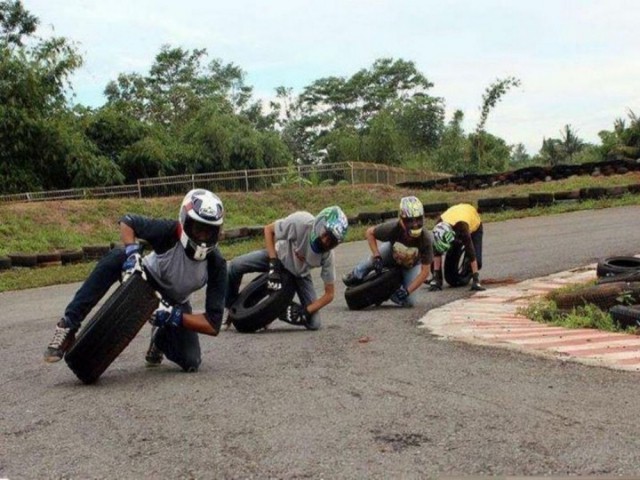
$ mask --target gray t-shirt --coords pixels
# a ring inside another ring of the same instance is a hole
[[[336,278],[333,251],[318,254],[311,249],[310,238],[314,221],[314,216],[308,212],[300,211],[292,214],[283,219],[275,221],[275,244],[277,255],[285,268],[297,277],[309,276],[312,268],[321,267],[321,278],[326,283],[334,283]]]

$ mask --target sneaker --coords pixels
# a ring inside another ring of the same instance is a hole
[[[155,343],[155,335],[158,327],[153,327],[151,333],[151,339],[150,344],[145,356],[145,360],[148,366],[154,367],[155,366],[159,366],[162,362],[164,357],[163,353]]]
[[[342,280],[345,286],[350,287],[351,287],[359,284],[363,282],[360,279],[356,278],[352,271],[342,277]]]
[[[44,358],[45,362],[52,363],[60,361],[64,356],[64,355],[71,347],[75,341],[75,334],[76,330],[66,326],[64,317],[57,324],[55,330],[54,335],[47,348],[44,354]]]

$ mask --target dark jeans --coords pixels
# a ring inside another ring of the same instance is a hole
[[[481,223],[480,226],[476,231],[471,234],[471,238],[474,248],[476,252],[476,258],[478,266],[479,271],[482,267],[482,253],[483,231],[483,226]]]
[[[121,279],[122,265],[127,258],[123,248],[115,248],[102,258],[74,296],[66,308],[64,313],[65,323],[68,327],[78,329],[85,318],[110,289],[113,284]],[[169,360],[174,362],[187,371],[197,370],[201,362],[201,351],[197,333],[183,328],[165,327],[157,330],[155,337],[155,342]],[[192,312],[190,303],[183,304],[183,310],[188,313]]]

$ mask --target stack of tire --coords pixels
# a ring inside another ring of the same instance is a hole
[[[635,303],[631,305],[615,305],[608,309],[613,320],[623,328],[631,326],[640,327],[640,300],[639,296],[632,297],[633,292],[640,288],[640,258],[636,257],[617,256],[606,258],[598,263],[596,272],[598,277],[598,284],[626,283],[626,289],[631,288],[631,292],[626,296]],[[624,300],[625,291],[622,291],[622,299]]]
[[[554,300],[559,308],[566,309],[587,304],[595,305],[603,310],[608,311],[614,321],[620,328],[635,327],[640,327],[640,258],[628,256],[606,257],[598,262],[596,272],[598,279],[596,285],[582,288],[568,293],[557,295]]]

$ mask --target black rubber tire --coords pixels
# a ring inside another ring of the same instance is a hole
[[[4,256],[0,256],[0,270],[3,270],[10,269],[12,265],[11,263],[11,259],[8,257]]]
[[[91,245],[89,246],[83,246],[82,248],[84,256],[87,260],[99,260],[111,250],[111,245]]]
[[[61,265],[61,254],[58,252],[53,252],[51,253],[45,253],[37,254],[37,265],[40,267],[57,266]]]
[[[62,265],[84,262],[84,252],[80,249],[75,250],[65,250],[60,253]]]
[[[452,287],[458,287],[468,285],[471,280],[472,276],[471,266],[465,251],[464,246],[460,241],[456,240],[444,257],[444,280]]]
[[[12,266],[17,267],[35,267],[37,264],[37,255],[31,254],[16,253],[14,254],[10,254],[8,255],[11,261]]]
[[[83,383],[88,384],[94,383],[120,354],[137,334],[159,304],[153,288],[138,274],[130,277],[125,283],[121,284],[85,326],[80,331],[75,343],[65,356],[65,360],[68,366]]]
[[[609,277],[621,274],[626,274],[636,272],[640,272],[640,258],[628,256],[616,256],[614,257],[610,257],[600,260],[597,265],[596,273],[598,277]]]
[[[285,271],[282,277],[282,288],[276,292],[267,289],[268,275],[265,273],[257,277],[244,288],[229,309],[229,319],[239,333],[253,333],[264,328],[282,314],[293,299],[295,292],[295,284],[293,276]]]
[[[640,270],[636,270],[629,273],[620,274],[612,276],[599,277],[596,284],[603,284],[617,282],[640,282]]]
[[[623,282],[610,283],[585,287],[571,292],[556,294],[551,296],[559,309],[569,309],[587,304],[592,304],[604,310],[607,310],[612,307],[621,303],[620,297],[625,296],[634,303],[640,303],[640,284]]]
[[[633,327],[640,327],[640,305],[627,306],[621,305],[617,305],[609,308],[609,313],[616,324],[622,328]]]
[[[355,286],[349,287],[345,290],[345,298],[347,305],[350,310],[360,310],[368,307],[372,305],[378,305],[389,299],[392,294],[399,288],[402,283],[402,272],[400,268],[393,268],[383,271],[380,275],[373,272],[366,277],[363,282]]]

